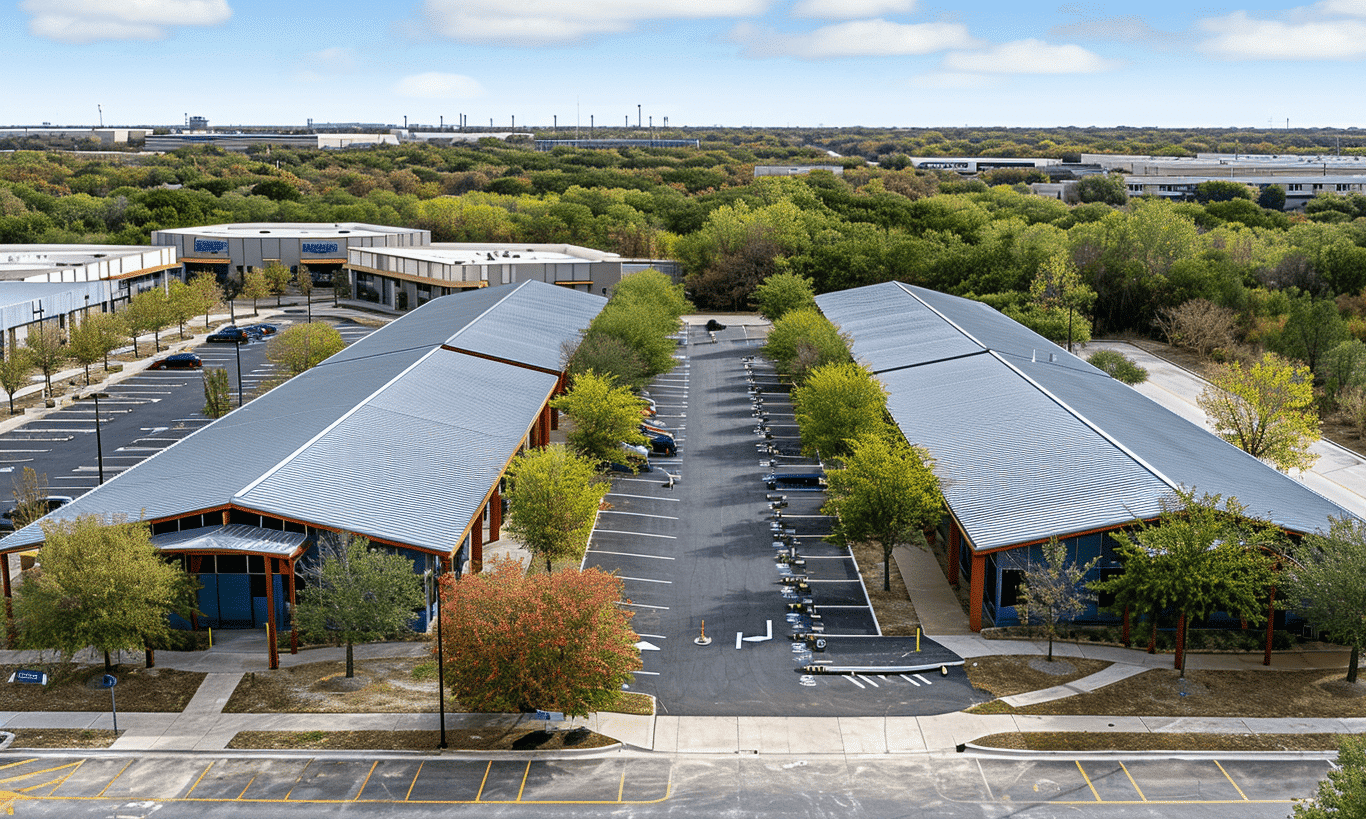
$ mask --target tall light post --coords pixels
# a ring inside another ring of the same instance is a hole
[[[102,451],[101,423],[100,418],[99,399],[102,397],[109,397],[107,393],[93,392],[81,397],[81,400],[93,400],[95,409],[95,428],[97,447],[98,480],[101,486],[104,481],[104,475]]]
[[[243,389],[242,366],[240,356],[240,347],[242,343],[242,338],[234,340],[234,345],[236,354],[237,376],[238,385],[239,409],[243,404]]]
[[[441,557],[437,561],[436,590],[437,643],[439,718],[440,732],[439,749],[447,749],[447,744],[444,699],[444,649],[442,637],[441,591],[441,580],[444,573],[444,561]]]

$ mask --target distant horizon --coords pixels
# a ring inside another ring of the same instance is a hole
[[[595,0],[591,3],[476,0],[410,0],[396,4],[340,0],[324,6],[245,0],[20,0],[0,6],[0,26],[9,33],[0,62],[8,82],[0,117],[26,123],[160,123],[171,128],[193,114],[225,127],[250,123],[345,122],[361,107],[387,123],[455,121],[462,112],[473,124],[523,122],[546,128],[557,116],[562,128],[654,120],[694,128],[942,128],[948,122],[979,128],[1126,127],[1030,123],[1136,122],[1139,128],[1276,129],[1366,127],[1366,114],[1347,93],[1366,76],[1366,0],[1259,0],[1240,5],[1195,8],[1168,0],[1100,6],[999,2],[942,7],[923,0]]]

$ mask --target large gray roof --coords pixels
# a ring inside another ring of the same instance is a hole
[[[869,367],[889,390],[889,411],[909,442],[926,447],[935,458],[948,504],[975,549],[994,549],[1068,534],[1112,528],[1160,513],[1160,501],[1179,487],[1236,498],[1253,513],[1297,533],[1327,529],[1329,516],[1346,516],[1347,512],[1296,481],[1166,409],[984,304],[894,282],[822,295],[816,299],[824,314],[851,338],[854,358]]]
[[[439,297],[356,343],[319,365],[207,426],[51,514],[49,518],[120,514],[131,518],[164,519],[231,506],[440,552],[456,549],[465,530],[557,383],[558,376],[525,367],[559,359],[561,343],[573,343],[606,300],[535,281]],[[485,343],[478,352],[507,362],[469,355],[443,347],[446,340],[477,323]],[[36,523],[0,541],[0,550],[9,551],[43,540]],[[525,340],[532,339],[554,351],[543,355]],[[503,350],[494,345],[499,336],[514,340]]]

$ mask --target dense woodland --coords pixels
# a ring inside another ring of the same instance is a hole
[[[348,151],[258,150],[244,155],[199,148],[163,155],[82,156],[76,153],[22,150],[0,155],[0,243],[148,242],[153,229],[231,222],[356,221],[430,228],[434,241],[565,242],[610,250],[632,257],[679,259],[687,276],[688,295],[704,309],[748,309],[754,288],[775,271],[808,276],[818,293],[894,279],[984,300],[1055,339],[1065,340],[1070,313],[1074,338],[1121,331],[1189,339],[1191,330],[1176,325],[1173,311],[1197,298],[1222,308],[1230,318],[1225,332],[1199,342],[1208,354],[1233,355],[1264,346],[1305,361],[1320,375],[1322,354],[1350,336],[1366,337],[1366,196],[1325,194],[1298,215],[1261,207],[1246,190],[1216,190],[1201,204],[1140,199],[1118,206],[1099,201],[1072,206],[1033,195],[1009,176],[975,180],[866,163],[862,158],[829,159],[825,146],[887,157],[886,151],[1038,153],[1074,131],[1079,139],[1064,149],[1170,152],[1225,147],[1218,132],[1067,129],[1048,131],[831,131],[717,131],[697,149],[535,150],[491,139],[463,147],[409,145]],[[841,163],[843,176],[820,171],[803,177],[754,179],[753,165],[774,162]],[[1318,145],[1355,132],[1236,132],[1243,140],[1274,135]]]

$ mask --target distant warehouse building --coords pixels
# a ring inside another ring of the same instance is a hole
[[[1257,194],[1272,185],[1279,185],[1286,193],[1284,210],[1300,210],[1312,199],[1324,193],[1336,193],[1342,195],[1354,193],[1366,193],[1366,175],[1304,176],[1243,175],[1239,177],[1219,176],[1129,176],[1124,179],[1130,197],[1149,196],[1180,201],[1195,201],[1199,184],[1215,181],[1244,184]]]
[[[356,223],[236,223],[200,227],[165,229],[151,232],[151,244],[174,247],[187,277],[204,270],[221,276],[240,275],[250,268],[261,268],[278,261],[296,274],[301,265],[307,267],[315,279],[328,278],[347,264],[347,250],[354,247],[378,247],[395,248],[428,245],[431,240],[430,232],[425,230]]]
[[[416,247],[358,247],[350,249],[347,267],[351,272],[354,296],[397,310],[413,309],[436,297],[468,289],[531,281],[537,281],[597,295],[607,295],[624,276],[650,268],[677,277],[677,263],[669,260],[623,259],[618,254],[570,245],[493,243],[438,243]]]
[[[143,146],[147,151],[168,152],[198,145],[208,145],[229,151],[244,152],[257,145],[265,145],[306,149],[367,147],[385,144],[399,144],[399,136],[390,133],[350,134],[328,133],[324,134],[308,133],[294,134],[247,132],[228,133],[218,132],[194,132],[181,134],[147,135]]]

